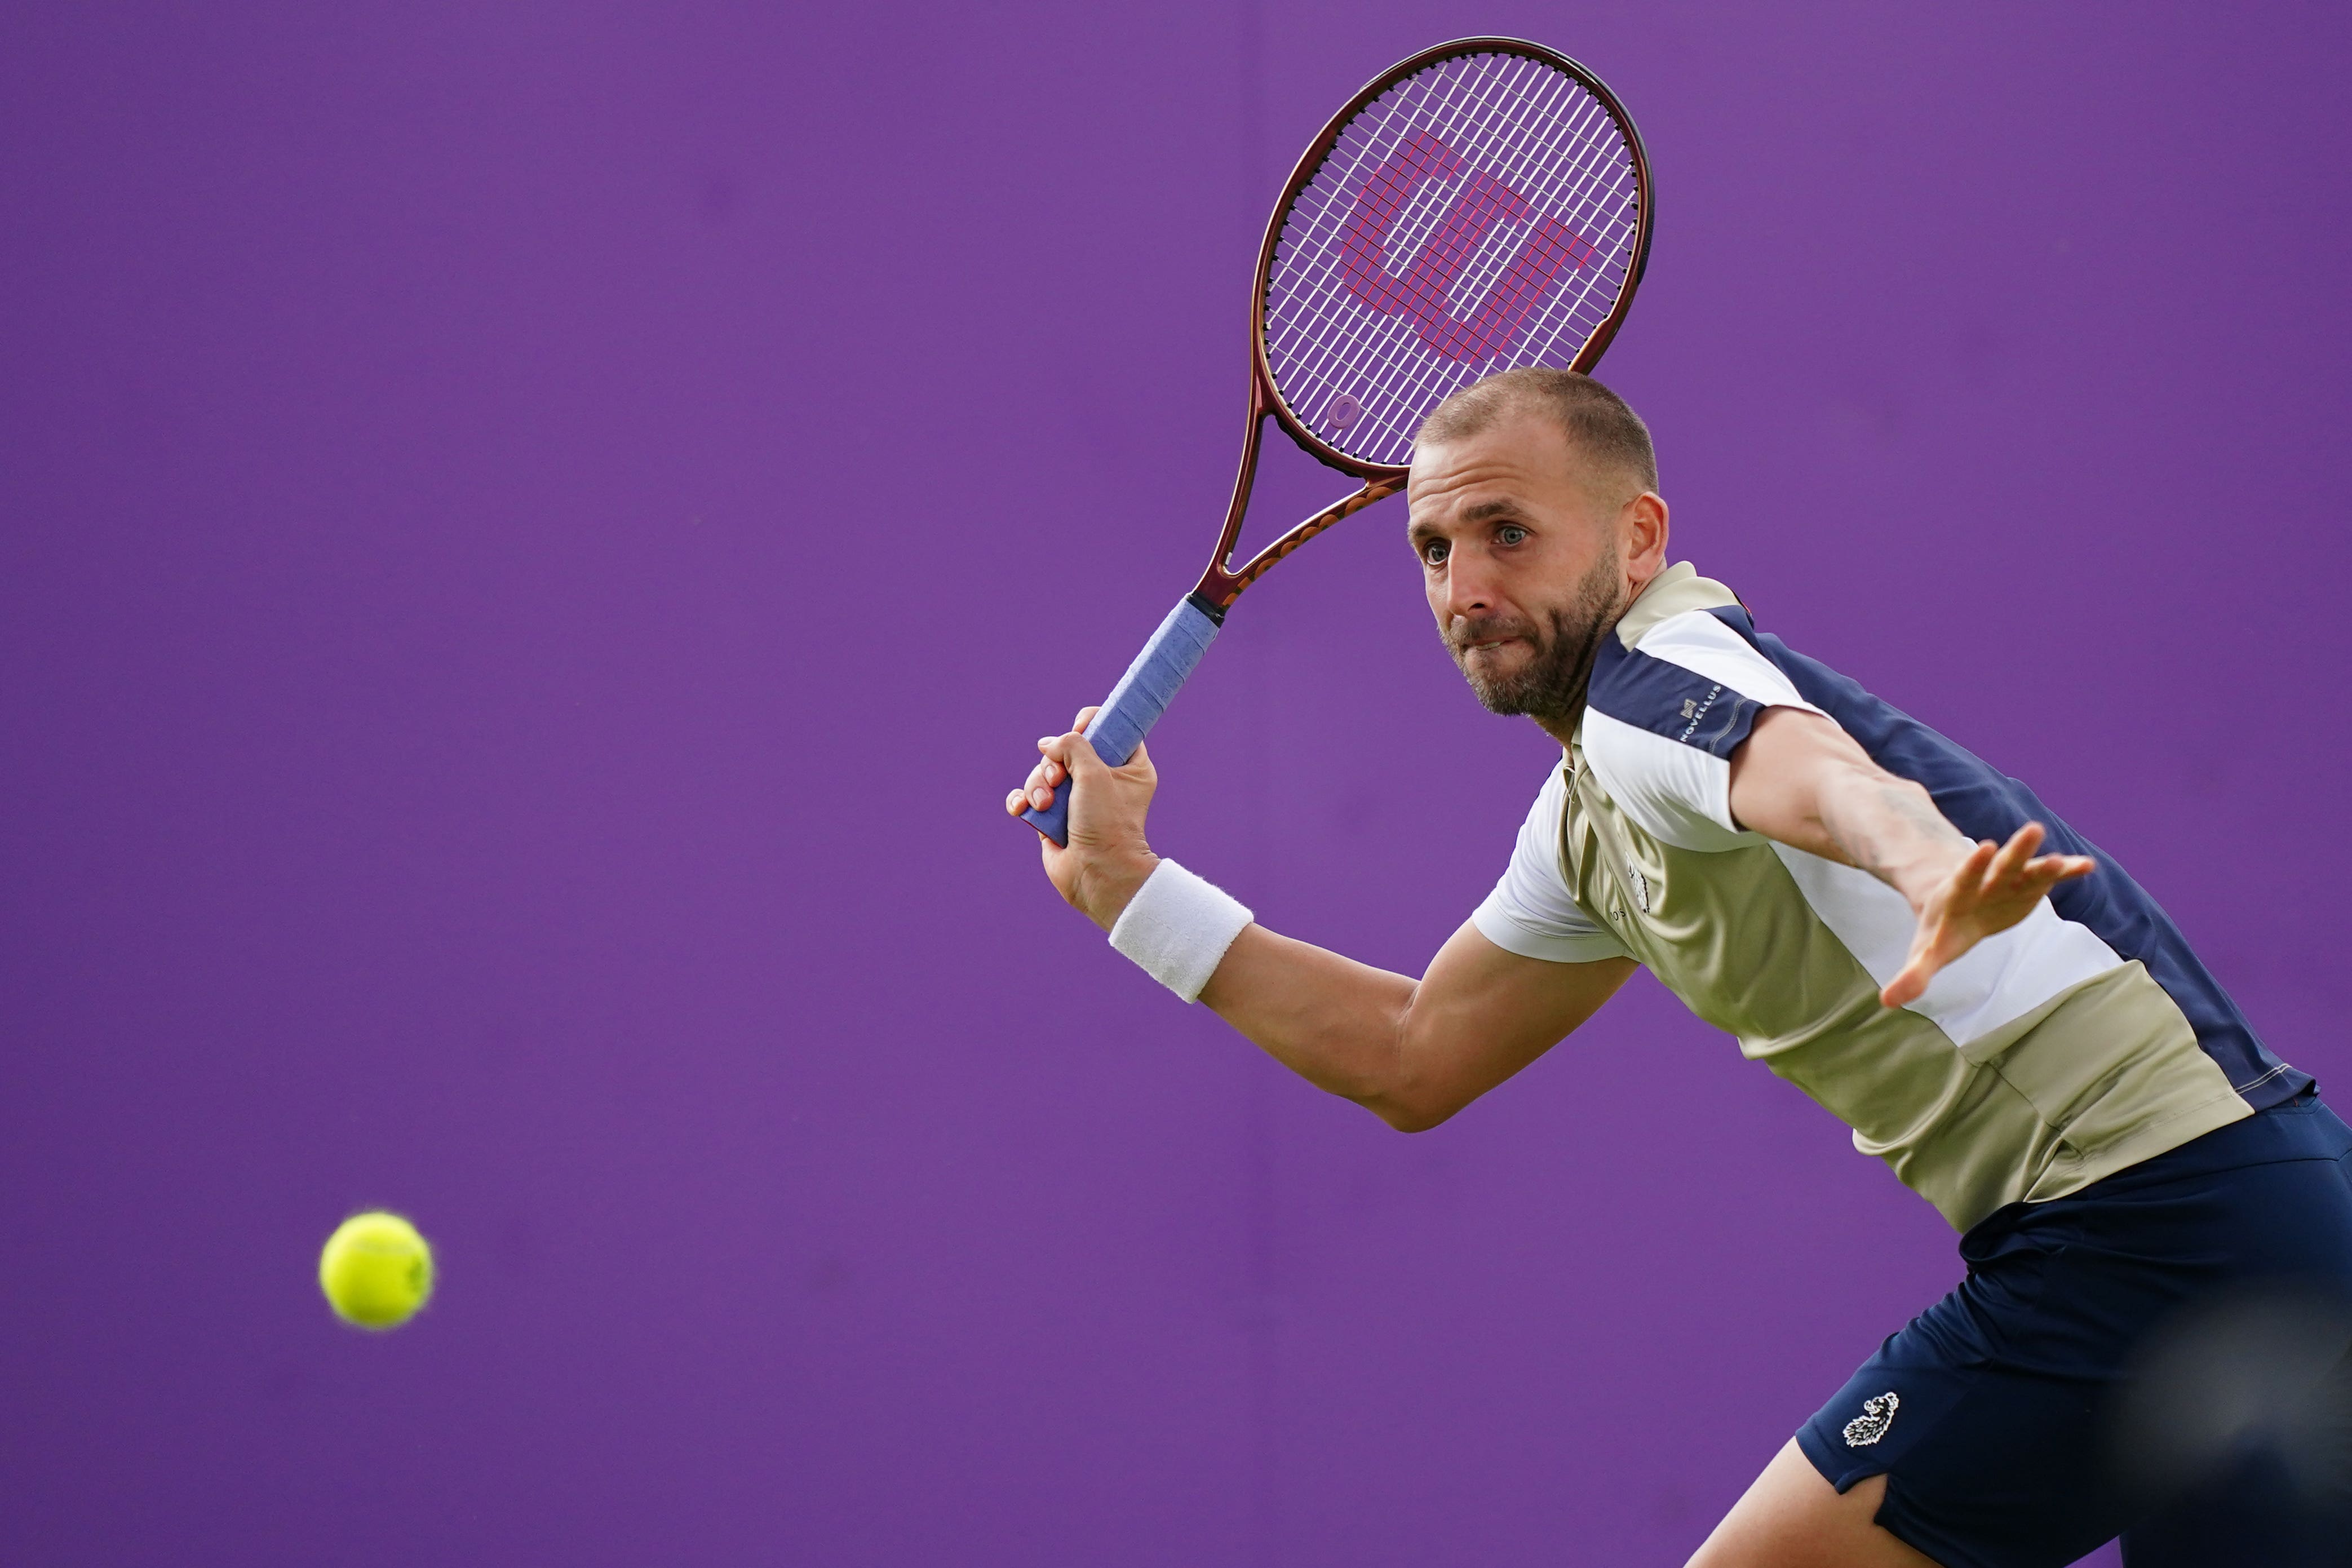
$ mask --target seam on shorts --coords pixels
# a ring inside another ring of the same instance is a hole
[[[1890,1474],[1884,1462],[1869,1460],[1861,1461],[1864,1467],[1849,1472],[1832,1473],[1823,1469],[1822,1464],[1803,1441],[1803,1435],[1811,1428],[1809,1421],[1805,1426],[1801,1426],[1797,1436],[1798,1447],[1815,1470],[1841,1496],[1845,1495],[1852,1488],[1874,1476]]]
[[[1915,1488],[1890,1466],[1880,1472],[1886,1476],[1887,1484],[1879,1507],[1874,1511],[1873,1523],[1944,1568],[1989,1568],[1987,1562],[1964,1541],[1939,1542],[1932,1544],[1915,1539],[1889,1521],[1889,1511],[1899,1507],[1919,1513],[1917,1500],[1906,1498]],[[1982,1391],[1983,1380],[1991,1369],[1988,1364],[1969,1368],[1967,1387],[1944,1413],[1945,1421],[1953,1418]],[[1967,1552],[1965,1559],[1954,1560],[1938,1553],[1954,1545]],[[1898,1488],[1907,1496],[1898,1503]],[[1906,1454],[1916,1454],[1916,1445]]]
[[[1821,1459],[1813,1454],[1805,1438],[1813,1429],[1813,1420],[1810,1417],[1796,1431],[1794,1438],[1801,1451],[1817,1472],[1841,1497],[1854,1485],[1873,1475],[1885,1473],[1883,1463],[1875,1468],[1864,1468],[1849,1472],[1841,1470],[1835,1473],[1824,1468]],[[1866,1467],[1872,1462],[1866,1459],[1861,1462]]]
[[[1799,1447],[1814,1468],[1842,1497],[1863,1481],[1879,1475],[1895,1478],[1895,1465],[1874,1447],[1865,1458],[1855,1451],[1854,1468],[1832,1474],[1825,1470],[1802,1440],[1803,1434],[1812,1429],[1811,1419],[1799,1428]],[[1978,1394],[1983,1378],[1993,1367],[1990,1361],[1979,1360],[1964,1365],[1955,1365],[1950,1368],[1963,1381],[1958,1394],[1943,1414],[1947,1419]],[[1906,1455],[1915,1450],[1916,1441],[1906,1445]]]
[[[1942,1568],[1996,1568],[1962,1542],[1925,1542],[1916,1539],[1888,1520],[1889,1510],[1896,1507],[1899,1479],[1891,1471],[1885,1471],[1887,1484],[1878,1509],[1874,1511],[1873,1523]],[[1954,1545],[1967,1552],[1966,1557],[1958,1560],[1942,1554]]]

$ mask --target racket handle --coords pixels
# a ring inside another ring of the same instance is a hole
[[[1120,679],[1084,732],[1103,762],[1114,767],[1126,763],[1193,670],[1219,629],[1220,619],[1190,594],[1168,616]],[[1021,818],[1059,846],[1067,843],[1067,813],[1075,781],[1066,779],[1050,807],[1024,810]]]

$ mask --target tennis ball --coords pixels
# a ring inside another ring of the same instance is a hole
[[[434,1284],[434,1265],[429,1245],[407,1218],[389,1212],[373,1211],[353,1215],[336,1228],[323,1247],[319,1265],[320,1284],[331,1308],[346,1321],[374,1331],[396,1328],[409,1320],[428,1300]]]

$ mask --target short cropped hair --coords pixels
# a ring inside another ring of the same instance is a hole
[[[1482,433],[1506,417],[1528,410],[1555,420],[1587,458],[1638,481],[1641,490],[1657,491],[1659,480],[1654,445],[1645,424],[1619,395],[1596,380],[1581,374],[1543,367],[1527,367],[1494,374],[1450,395],[1423,421],[1416,441],[1444,443]]]

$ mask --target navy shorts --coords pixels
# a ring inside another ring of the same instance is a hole
[[[1805,1455],[1841,1492],[1874,1474],[1889,1478],[1876,1522],[1946,1568],[2062,1568],[2121,1534],[2127,1563],[2352,1564],[2352,1131],[2310,1092],[2054,1201],[2008,1206],[1970,1229],[1960,1241],[1968,1276],[1953,1292],[1897,1332],[1797,1435]],[[2284,1378],[2299,1389],[2275,1421],[2251,1388]]]

